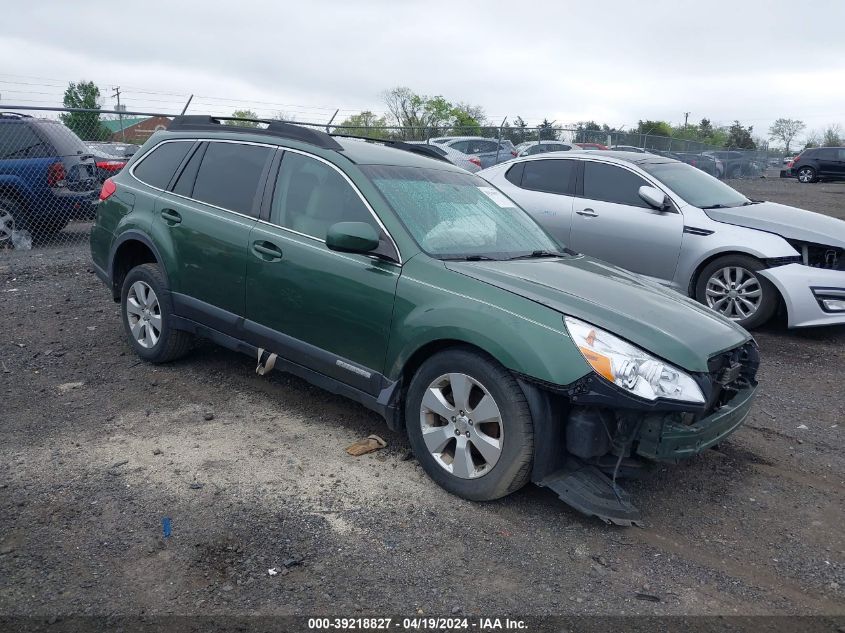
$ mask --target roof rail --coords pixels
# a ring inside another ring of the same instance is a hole
[[[447,158],[428,145],[421,145],[413,144],[398,140],[382,139],[356,135],[338,134],[333,133],[331,136],[343,138],[351,138],[389,146],[393,148],[419,154],[428,157],[436,159],[448,163],[452,164]]]
[[[7,111],[0,112],[0,117],[7,117],[28,118],[32,118],[32,116],[15,112]]]
[[[305,127],[276,120],[262,119],[245,119],[237,117],[215,117],[203,115],[182,115],[174,118],[168,127],[169,131],[236,131],[222,125],[222,121],[244,121],[267,124],[267,128],[248,128],[241,131],[257,134],[285,138],[311,144],[325,149],[342,150],[343,148],[336,140],[324,132]]]

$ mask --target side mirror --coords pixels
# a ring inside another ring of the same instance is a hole
[[[329,249],[340,252],[359,253],[367,253],[376,249],[379,245],[379,237],[374,227],[364,222],[339,222],[329,227],[326,239],[326,244]]]
[[[638,193],[641,199],[654,208],[663,211],[667,211],[671,209],[671,204],[668,196],[658,189],[656,187],[644,185],[639,188]]]

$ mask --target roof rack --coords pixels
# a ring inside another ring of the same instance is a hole
[[[32,118],[32,116],[15,112],[7,111],[0,112],[0,117],[7,117],[28,118]]]
[[[334,137],[357,139],[373,143],[386,145],[394,148],[415,153],[451,164],[449,160],[430,146],[421,144],[417,145],[398,140],[380,139],[365,136],[341,134],[330,134]]]
[[[306,143],[320,147],[324,149],[339,150],[344,149],[336,140],[326,133],[306,127],[274,120],[262,119],[247,119],[236,117],[215,117],[203,115],[182,115],[174,118],[168,127],[169,131],[233,131],[232,129],[223,127],[222,121],[246,121],[266,124],[267,128],[250,128],[243,130],[253,134],[281,137]]]

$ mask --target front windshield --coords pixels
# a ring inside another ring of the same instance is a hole
[[[639,166],[656,178],[688,203],[699,208],[727,208],[741,206],[750,203],[749,199],[726,184],[700,170],[685,163],[673,162],[675,163],[646,163]]]
[[[421,248],[430,255],[443,259],[481,258],[486,259],[507,259],[539,252],[557,253],[563,249],[544,230],[510,199],[479,177],[470,174],[435,169],[376,165],[361,167],[390,205]]]

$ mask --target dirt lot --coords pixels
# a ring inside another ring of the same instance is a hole
[[[431,483],[409,454],[405,438],[387,431],[378,416],[285,375],[257,376],[252,360],[201,342],[186,360],[158,368],[138,361],[124,341],[118,310],[90,269],[85,247],[0,254],[0,299],[6,323],[0,345],[0,614],[340,614],[598,614],[845,614],[845,401],[845,327],[793,333],[776,324],[757,334],[762,354],[760,397],[747,424],[719,448],[683,465],[659,468],[649,479],[626,484],[648,523],[644,529],[608,527],[568,509],[551,493],[531,486],[499,502],[478,504],[452,497]],[[737,184],[749,194],[843,215],[845,185],[806,186],[771,179]],[[387,449],[356,459],[343,452],[347,444],[374,431],[387,439]],[[163,517],[172,521],[172,537],[162,538]]]

